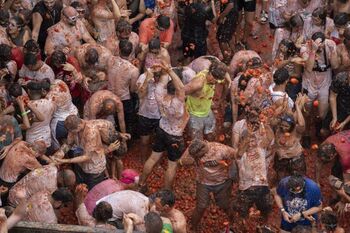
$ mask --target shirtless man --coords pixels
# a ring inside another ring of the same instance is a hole
[[[52,136],[52,141],[54,149],[59,149],[60,145],[66,138],[68,134],[67,130],[64,126],[64,121],[68,116],[73,114],[77,115],[78,111],[77,107],[72,103],[72,97],[69,88],[65,82],[56,78],[51,84],[49,90],[45,90],[49,93],[46,96],[46,98],[52,101],[55,105],[55,110],[50,124]]]
[[[184,86],[179,78],[170,67],[170,66],[163,62],[161,66],[163,72],[169,75],[171,79],[169,83],[169,77],[165,75],[161,76],[160,81],[156,84],[155,93],[155,98],[157,102],[161,116],[159,126],[156,130],[156,135],[152,150],[152,154],[146,162],[144,166],[142,175],[140,177],[139,185],[142,187],[146,185],[147,179],[157,162],[161,159],[163,152],[167,151],[168,161],[168,167],[165,174],[165,182],[164,187],[171,190],[172,188],[176,172],[177,165],[177,161],[181,156],[184,150],[184,142],[183,133],[189,118],[188,113],[185,107],[185,93]],[[146,80],[153,78],[151,74],[147,74]]]
[[[186,66],[188,67],[195,71],[197,73],[198,73],[206,69],[209,70],[210,67],[213,62],[220,62],[220,61],[217,57],[209,55],[205,55],[207,56],[202,56],[195,59],[188,65]]]
[[[173,192],[169,190],[165,189],[157,192],[151,195],[150,198],[152,199],[154,206],[155,204],[155,209],[161,216],[166,218],[170,220],[171,222],[174,233],[186,233],[186,219],[183,213],[180,211],[174,208],[175,202],[175,196]]]
[[[232,77],[236,77],[236,75],[240,72],[244,72],[247,68],[247,64],[252,58],[256,57],[261,59],[260,55],[256,52],[252,50],[241,50],[237,52],[236,52],[232,58],[232,59],[229,66],[230,74]]]
[[[261,211],[262,216],[266,222],[272,204],[271,200],[267,174],[268,162],[268,158],[274,137],[273,132],[269,126],[259,121],[259,108],[249,106],[249,110],[246,106],[246,119],[238,121],[234,124],[232,132],[233,148],[237,150],[237,157],[236,155],[239,175],[239,187],[237,200],[234,204],[234,210],[239,213],[239,221],[248,216],[249,209],[255,203],[257,209]]]
[[[77,164],[74,169],[78,179],[78,183],[84,183],[88,185],[89,189],[92,189],[95,185],[104,180],[104,173],[106,169],[106,154],[110,153],[118,149],[120,145],[119,141],[110,142],[115,138],[116,133],[114,126],[110,121],[104,120],[83,120],[75,115],[71,115],[66,118],[64,125],[68,130],[67,144],[65,144],[61,147],[63,151],[67,151],[67,148],[69,148],[75,144],[83,150],[83,154],[69,159],[65,159],[55,158],[55,161],[59,163],[64,163]],[[123,134],[119,134],[122,138],[127,139]]]
[[[344,182],[350,181],[350,130],[345,130],[331,136],[326,139],[319,147],[317,155],[318,157],[316,173],[316,182],[319,182],[323,176],[328,176],[330,172],[328,168],[330,168],[325,166],[325,165],[330,163],[334,165],[338,160],[341,165],[341,171],[340,168],[332,170],[332,175],[337,176],[335,177],[341,178],[341,174],[343,176]]]
[[[84,107],[84,119],[88,120],[99,119],[106,119],[111,121],[115,126],[116,124],[114,118],[117,115],[119,129],[122,133],[126,133],[125,121],[124,116],[123,105],[119,97],[114,94],[110,91],[106,90],[101,90],[94,93],[89,99],[86,103]],[[114,152],[113,154],[111,166],[111,178],[120,178],[120,175],[123,169],[123,164],[121,159],[122,157],[120,153]],[[124,140],[122,145],[126,151],[126,143]]]
[[[48,57],[56,50],[61,50],[68,54],[72,54],[74,49],[82,44],[82,42],[93,44],[95,41],[91,36],[82,21],[78,19],[78,12],[72,7],[65,7],[62,11],[61,21],[56,24],[48,29],[48,34],[45,45],[45,53]]]
[[[211,110],[213,102],[212,98],[213,98],[215,92],[216,84],[220,84],[225,82],[229,77],[226,72],[226,68],[222,65],[217,63],[211,63],[209,70],[204,70],[198,73],[185,87],[185,92],[187,96],[186,105],[190,114],[189,126],[190,128],[192,138],[203,138],[203,133],[207,136],[209,140],[213,140],[214,135],[216,126],[216,121],[213,113]]]
[[[84,75],[84,85],[86,89],[93,93],[97,91],[107,87],[107,77],[106,68],[108,67],[108,63],[112,56],[112,53],[106,48],[100,45],[96,44],[92,44],[86,43],[78,48],[75,52],[75,56],[77,59],[82,70],[82,74]]]
[[[121,17],[119,6],[117,4],[115,0],[99,0],[96,2],[98,3],[93,6],[91,14],[91,18],[98,32],[98,42],[103,44],[104,43],[109,39],[116,39],[115,24],[117,20]],[[108,8],[108,4],[109,2],[112,6],[112,11]]]
[[[317,32],[312,35],[311,41],[307,43],[307,45],[302,47],[300,52],[302,56],[305,61],[302,85],[304,89],[308,90],[308,95],[311,101],[318,100],[319,104],[318,109],[318,113],[321,119],[325,118],[329,107],[328,100],[332,74],[331,73],[332,69],[336,69],[339,65],[339,58],[336,50],[336,46],[334,42],[325,38],[325,35],[321,32]]]
[[[339,54],[340,64],[338,68],[337,67],[336,72],[349,71],[350,69],[350,29],[348,26],[344,31],[343,38],[344,36],[342,43],[338,44],[337,47],[337,54]]]
[[[200,222],[205,211],[208,207],[211,198],[209,194],[213,194],[215,199],[215,203],[227,214],[230,220],[233,219],[232,211],[230,207],[232,187],[232,178],[230,174],[230,170],[232,167],[232,163],[235,163],[234,159],[236,152],[236,150],[228,146],[214,142],[208,142],[197,139],[193,140],[188,149],[180,160],[180,164],[195,164],[195,168],[197,176],[196,195],[196,206],[192,216],[192,224],[193,230],[199,231],[200,227],[199,226]]]
[[[136,113],[134,104],[131,93],[136,93],[137,88],[136,85],[137,80],[140,74],[139,70],[132,64],[127,60],[118,56],[112,57],[108,62],[107,77],[108,75],[108,89],[114,94],[119,97],[122,102],[123,106],[126,128],[126,132],[130,133],[131,135],[135,135]],[[130,50],[124,51],[124,46],[121,51],[123,56],[125,52],[125,57],[127,57],[127,52],[131,53]]]

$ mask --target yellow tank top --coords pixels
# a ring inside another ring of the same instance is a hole
[[[187,96],[186,103],[187,108],[189,113],[195,116],[200,117],[207,117],[209,114],[211,107],[212,103],[212,99],[214,95],[215,90],[215,86],[213,85],[209,85],[205,80],[205,83],[201,91],[201,93],[199,97],[195,97],[191,96],[192,95]],[[206,77],[209,71],[208,70],[204,70],[200,72],[193,78],[207,79],[206,78]]]

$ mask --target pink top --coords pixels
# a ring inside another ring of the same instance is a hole
[[[96,202],[102,198],[111,194],[119,191],[124,190],[124,185],[122,182],[111,179],[106,179],[108,180],[103,181],[95,186],[88,193],[85,199],[84,203],[89,214],[91,215],[93,211],[93,210],[96,206]]]
[[[342,165],[343,172],[349,174],[350,174],[350,130],[346,130],[338,133],[327,138],[325,142],[334,144],[337,151],[340,157],[340,161]]]

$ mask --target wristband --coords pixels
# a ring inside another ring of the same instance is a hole
[[[282,213],[286,211],[284,208],[280,208],[280,210]]]
[[[31,112],[29,109],[28,111],[23,112],[22,111],[21,116],[24,116]]]

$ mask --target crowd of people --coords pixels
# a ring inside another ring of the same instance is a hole
[[[150,233],[216,232],[200,227],[205,212],[213,202],[227,215],[224,232],[341,233],[350,231],[340,224],[350,213],[350,3],[346,0],[262,0],[260,17],[254,0],[1,0],[0,6],[0,233],[7,232],[20,221],[36,222],[53,224],[70,222],[60,211],[69,207],[75,214],[79,225],[102,228],[111,232],[121,229],[128,233],[136,231]],[[195,170],[195,206],[190,217],[176,207],[175,183],[179,166]],[[252,42],[261,34],[271,34],[274,43],[266,61],[252,47]],[[159,190],[149,190],[149,182],[157,164],[164,158],[168,164],[162,175],[165,181]],[[139,158],[146,157],[141,171],[125,166],[129,151],[141,147]],[[258,216],[259,224],[253,232],[246,228],[253,211]],[[317,172],[311,175],[305,155],[311,156]],[[323,188],[330,188],[333,194],[331,199],[322,197]],[[271,217],[282,220],[277,230],[271,227]],[[327,177],[327,187],[320,185],[321,177]],[[257,30],[257,24],[269,26],[268,30]],[[173,55],[181,51],[181,56]]]

